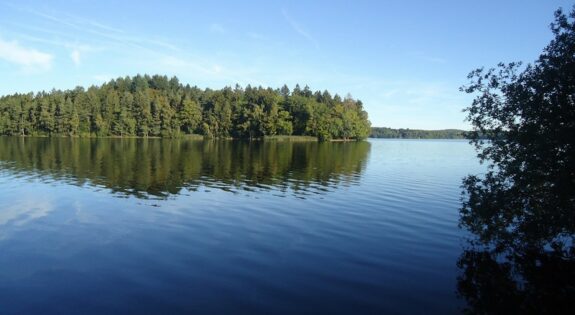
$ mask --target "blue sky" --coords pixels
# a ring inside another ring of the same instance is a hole
[[[98,84],[115,77],[141,73],[175,75],[183,82],[201,87],[219,88],[236,83],[277,87],[287,84],[292,87],[296,84],[343,95],[349,94],[363,101],[374,126],[434,129],[457,128],[470,129],[461,110],[470,103],[471,97],[458,91],[470,70],[483,66],[492,66],[501,61],[534,61],[552,36],[548,26],[552,21],[554,10],[560,7],[570,11],[573,1],[532,0],[514,1],[226,1],[126,1],[0,1],[0,94],[70,88]]]

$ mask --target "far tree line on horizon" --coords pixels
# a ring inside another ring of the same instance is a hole
[[[455,129],[431,130],[427,130],[403,128],[396,129],[385,127],[372,127],[369,138],[380,138],[403,139],[465,139],[467,132],[463,130]]]
[[[139,75],[114,79],[100,86],[92,86],[87,89],[80,87],[71,90],[9,95],[0,97],[0,135],[39,136],[122,137],[129,136],[152,137],[179,137],[190,134],[198,134],[210,138],[244,138],[251,139],[277,135],[302,135],[316,137],[320,140],[343,139],[364,139],[370,134],[370,123],[362,102],[349,96],[343,98],[336,94],[332,96],[329,92],[311,91],[307,86],[302,89],[298,84],[292,91],[285,85],[280,89],[245,86],[226,87],[220,90],[204,89],[181,84],[177,77]]]

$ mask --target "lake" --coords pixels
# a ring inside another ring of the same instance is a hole
[[[195,141],[187,140],[16,138],[0,137],[0,314],[8,314],[362,314],[457,314],[466,304],[457,294],[458,263],[466,233],[458,228],[462,176],[483,171],[472,146],[461,140],[373,140],[356,143]]]

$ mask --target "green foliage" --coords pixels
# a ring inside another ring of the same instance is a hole
[[[469,196],[462,210],[464,225],[480,235],[486,240],[496,239],[501,242],[510,242],[519,236],[526,240],[536,232],[537,239],[551,240],[560,233],[575,234],[575,130],[575,8],[569,20],[560,10],[556,14],[556,20],[552,27],[555,37],[534,64],[523,67],[518,63],[500,64],[497,69],[484,70],[479,69],[469,73],[470,84],[461,90],[477,95],[472,105],[466,109],[469,120],[476,129],[469,135],[478,150],[480,159],[491,164],[490,170],[481,178],[470,176],[463,182]],[[488,143],[477,137],[481,132],[489,137]],[[493,231],[484,229],[487,223],[491,226],[498,225]]]
[[[468,135],[478,150],[480,159],[491,166],[482,176],[468,176],[463,182],[464,193],[459,224],[475,235],[472,245],[461,257],[457,265],[464,270],[458,281],[458,293],[469,302],[468,313],[487,314],[568,314],[575,308],[575,281],[575,7],[568,17],[559,9],[551,26],[554,37],[535,63],[524,67],[520,63],[500,64],[495,69],[477,69],[469,74],[470,84],[461,89],[476,96],[472,104],[466,110],[474,130]],[[480,135],[486,136],[489,141],[482,140]]]
[[[176,77],[169,79],[165,76],[138,75],[134,77],[117,78],[98,87],[91,87],[86,90],[80,87],[73,90],[11,95],[0,97],[0,135],[44,136],[121,137],[179,137],[191,134],[199,134],[211,138],[242,138],[251,139],[279,135],[302,135],[316,137],[321,140],[338,139],[363,139],[368,136],[370,124],[361,102],[348,97],[343,100],[337,95],[333,97],[326,91],[313,93],[307,86],[302,90],[298,85],[291,93],[287,86],[277,89],[248,86],[244,89],[236,85],[234,89],[227,87],[220,90],[201,89],[181,84]]]
[[[466,131],[454,129],[436,130],[429,130],[407,129],[395,129],[384,127],[371,127],[370,138],[389,138],[412,139],[465,139]]]

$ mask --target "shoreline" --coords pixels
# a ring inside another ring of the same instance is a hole
[[[157,139],[180,140],[216,140],[239,141],[264,141],[287,142],[354,142],[367,141],[368,138],[362,140],[352,139],[332,139],[324,141],[320,141],[317,137],[309,136],[290,136],[286,135],[266,136],[255,138],[244,138],[222,137],[207,137],[200,135],[188,135],[177,137],[166,137],[150,136],[146,137],[138,136],[90,136],[68,135],[0,135],[0,137],[29,138],[57,138],[80,139]]]

